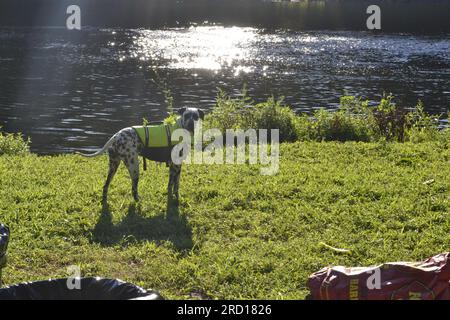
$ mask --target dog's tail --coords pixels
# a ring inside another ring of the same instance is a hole
[[[95,157],[105,152],[110,146],[114,141],[116,137],[116,134],[110,138],[103,147],[103,148],[94,153],[91,154],[87,154],[76,151],[75,154],[77,154],[86,157]]]

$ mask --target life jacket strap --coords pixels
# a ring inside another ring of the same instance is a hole
[[[170,126],[168,125],[165,126],[167,138],[169,148],[171,151],[172,146],[171,135]],[[170,166],[169,165],[168,161],[167,163],[166,161],[166,167]]]
[[[144,145],[145,147],[148,146],[149,138],[149,133],[148,126],[144,126],[145,138],[145,143]],[[147,158],[143,157],[143,170],[145,171],[147,170],[147,166],[146,159]]]

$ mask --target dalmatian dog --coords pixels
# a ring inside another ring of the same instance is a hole
[[[103,202],[107,201],[108,190],[111,182],[122,160],[127,168],[131,178],[132,184],[132,194],[135,201],[139,201],[138,189],[139,175],[139,163],[138,156],[141,156],[144,148],[143,143],[136,132],[132,127],[127,127],[114,134],[100,150],[92,154],[76,153],[85,157],[96,157],[107,151],[109,156],[109,169],[107,178],[103,188]],[[194,126],[197,121],[204,118],[204,113],[201,109],[184,107],[178,110],[179,117],[177,121],[177,126],[187,130],[193,134],[194,130]],[[168,160],[169,172],[168,195],[169,199],[175,199],[177,202],[179,198],[179,184],[181,169],[181,165],[176,164]]]

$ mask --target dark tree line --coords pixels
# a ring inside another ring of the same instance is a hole
[[[299,2],[276,2],[260,0],[1,0],[0,5],[0,25],[7,26],[65,26],[67,5],[76,4],[82,8],[82,24],[99,27],[148,27],[152,28],[186,26],[195,23],[201,24],[205,22],[226,25],[253,26],[267,28],[318,29],[364,30],[366,26],[366,7],[371,4],[378,4],[382,10],[382,30],[390,32],[450,32],[450,1],[446,0],[303,0]]]

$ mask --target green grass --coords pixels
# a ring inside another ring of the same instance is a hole
[[[167,298],[189,298],[190,292],[201,291],[213,298],[303,299],[307,294],[306,280],[310,274],[327,265],[369,265],[398,260],[419,260],[450,249],[450,154],[448,141],[421,143],[301,142],[281,144],[280,173],[274,176],[260,176],[258,166],[192,165],[183,167],[179,206],[170,205],[167,210],[166,191],[168,168],[151,163],[147,172],[141,172],[140,190],[141,202],[137,205],[132,200],[127,170],[122,165],[110,188],[109,208],[101,205],[101,190],[107,171],[107,158],[88,159],[72,156],[0,155],[0,220],[10,226],[12,234],[9,250],[9,263],[3,274],[5,283],[10,284],[26,281],[67,276],[66,269],[69,265],[80,265],[83,275],[119,278],[145,287],[157,289]],[[350,250],[352,254],[342,254],[321,246],[321,242],[331,246]]]

